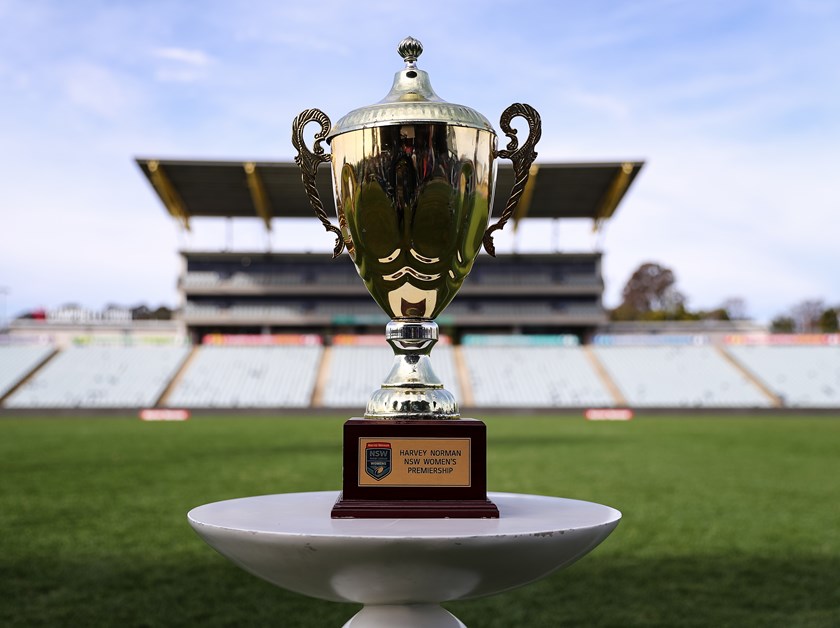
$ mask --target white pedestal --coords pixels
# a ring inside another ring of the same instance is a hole
[[[245,570],[280,587],[324,600],[364,603],[365,607],[345,624],[345,628],[410,626],[455,627],[464,625],[441,606],[441,602],[492,595],[536,581],[582,557],[606,538],[619,522],[622,514],[613,508],[593,503],[552,497],[499,493],[487,495],[500,509],[500,519],[330,519],[330,511],[338,495],[337,491],[259,496],[203,505],[190,511],[187,518],[197,533],[213,548]]]

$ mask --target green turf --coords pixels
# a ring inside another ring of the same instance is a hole
[[[639,418],[629,423],[587,423],[580,419],[548,417],[489,418],[489,483],[491,490],[557,495],[607,503],[623,511],[625,519],[609,539],[581,562],[537,584],[488,599],[446,604],[468,626],[840,626],[840,419],[791,417],[780,418],[688,417]],[[258,494],[339,488],[341,419],[200,418],[184,423],[147,423],[126,419],[0,419],[0,626],[341,626],[359,607],[317,601],[276,589],[239,570],[206,546],[190,529],[184,516],[190,508],[211,501]]]

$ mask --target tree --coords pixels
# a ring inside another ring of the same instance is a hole
[[[162,305],[154,309],[144,304],[141,304],[131,309],[132,317],[135,320],[170,320],[172,317],[172,309]]]
[[[141,304],[132,308],[131,307],[132,320],[149,320],[152,316],[152,312],[148,306],[144,304]]]
[[[838,312],[838,308],[827,308],[821,314],[818,322],[821,333],[837,333],[840,329],[840,320],[837,319],[840,317],[840,312]]]
[[[727,316],[727,320],[747,320],[748,318],[746,302],[742,297],[731,297],[724,300],[719,309],[725,311]]]
[[[165,306],[161,305],[152,313],[152,317],[156,320],[172,320],[172,310]]]
[[[672,270],[657,263],[648,262],[641,265],[632,275],[625,286],[622,293],[622,302],[613,312],[613,319],[618,320],[634,320],[664,317],[674,317],[678,311],[685,310],[685,296],[675,288],[676,279]]]
[[[840,313],[840,306],[826,307],[824,301],[819,299],[807,299],[790,308],[788,312],[780,315],[773,319],[771,323],[771,331],[775,333],[840,333],[840,321],[838,317]]]
[[[794,306],[791,310],[791,316],[795,320],[797,332],[805,333],[813,333],[818,331],[821,316],[826,308],[824,302],[818,299],[805,300]]]
[[[796,329],[796,322],[792,317],[781,315],[774,318],[771,322],[771,333],[794,333]]]

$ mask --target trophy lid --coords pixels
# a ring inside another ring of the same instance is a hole
[[[393,85],[389,93],[379,102],[368,106],[356,109],[339,119],[327,136],[328,141],[340,134],[361,129],[394,125],[437,123],[473,128],[495,132],[491,124],[483,115],[471,108],[461,105],[446,102],[433,91],[427,72],[417,69],[416,62],[423,50],[422,44],[412,37],[408,37],[399,42],[398,51],[405,61],[405,68],[395,74]]]

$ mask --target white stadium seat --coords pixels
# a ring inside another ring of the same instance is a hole
[[[596,346],[593,350],[630,405],[636,407],[768,407],[773,403],[746,375],[728,362],[712,346]]]
[[[6,406],[12,408],[114,408],[151,406],[156,402],[188,354],[188,347],[174,346],[92,346],[69,348],[56,356],[7,400]]]
[[[462,346],[463,355],[469,370],[474,402],[477,407],[515,407],[530,408],[612,406],[614,401],[580,347],[538,347]]]
[[[736,345],[727,347],[727,351],[778,396],[787,407],[840,407],[840,346],[758,346]]]
[[[778,346],[728,345],[721,350],[712,346],[615,345],[573,346],[500,346],[467,342],[460,348],[472,394],[472,405],[479,408],[557,408],[613,406],[616,401],[588,358],[594,356],[631,407],[716,408],[763,408],[775,405],[769,389],[786,407],[840,408],[840,346]],[[163,402],[168,407],[221,408],[307,408],[311,403],[324,351],[322,346],[203,346],[198,348],[178,378],[173,382],[190,350],[183,346],[108,346],[74,347],[59,353],[25,381],[26,377],[55,350],[50,345],[18,346],[0,346],[0,396],[7,395],[4,408],[124,408],[153,406],[170,384],[172,388]],[[319,397],[320,407],[364,409],[368,399],[389,373],[394,358],[390,346],[333,345]],[[465,400],[461,393],[452,345],[438,345],[431,356],[434,370],[463,406]],[[245,318],[249,311],[237,310]]]
[[[328,374],[322,394],[322,406],[327,407],[359,408],[359,413],[363,411],[372,392],[376,390],[385,379],[390,371],[394,358],[393,350],[388,346],[363,346],[339,345],[332,348]],[[460,389],[458,385],[452,347],[447,345],[437,345],[432,351],[431,360],[434,371],[443,383],[445,388],[455,396],[456,400],[460,399]]]
[[[283,407],[298,408],[309,407],[322,351],[321,346],[203,346],[197,349],[181,378],[169,395],[165,405],[172,407],[245,408]]]
[[[0,398],[5,395],[56,349],[50,345],[11,345],[9,346],[0,346]]]

